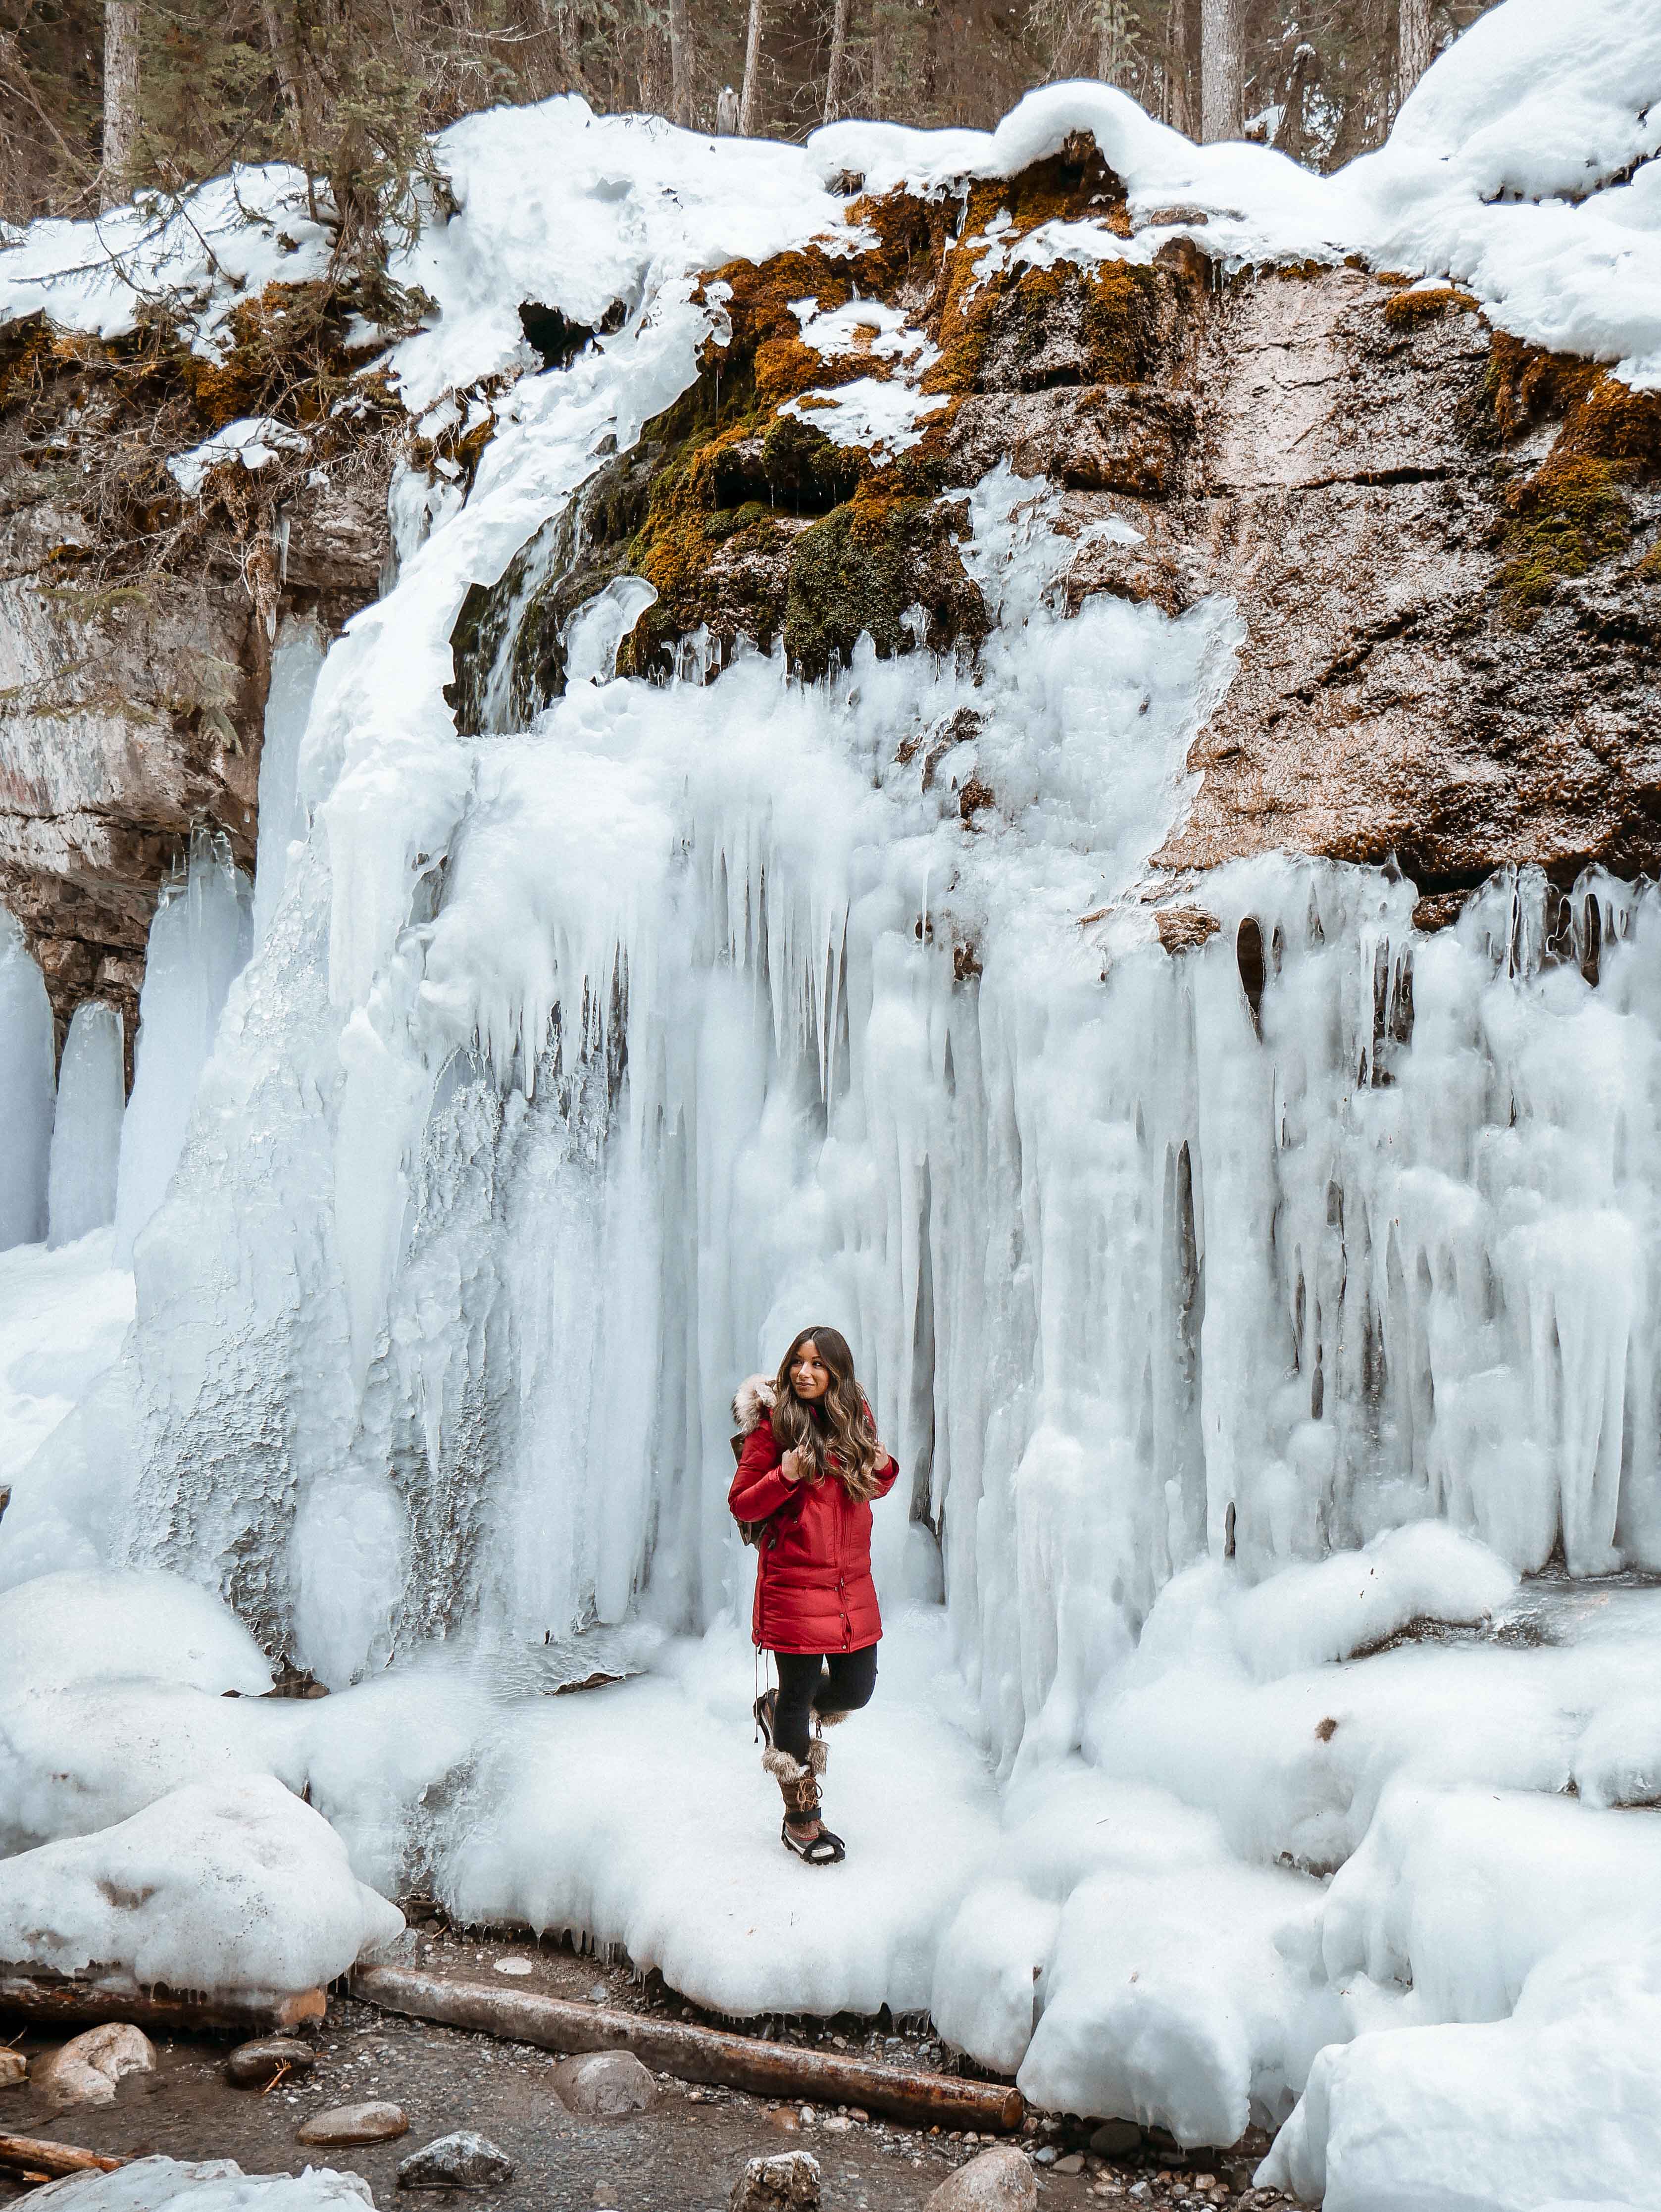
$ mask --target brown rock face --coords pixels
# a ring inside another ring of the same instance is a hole
[[[224,833],[240,865],[252,869],[270,641],[284,614],[312,615],[329,635],[377,592],[386,553],[386,489],[392,452],[332,453],[270,484],[234,464],[214,471],[201,499],[181,498],[161,465],[166,453],[187,449],[259,395],[193,392],[174,356],[138,342],[124,349],[52,338],[36,323],[0,329],[0,901],[19,921],[44,972],[61,1040],[75,1006],[90,995],[111,1000],[123,1013],[130,1058],[147,937],[159,887],[202,824]]]
[[[1491,331],[1468,296],[1343,266],[1250,272],[1218,283],[1196,239],[1169,242],[1152,262],[1050,263],[1041,227],[1086,217],[1126,238],[1134,231],[1121,183],[1086,144],[1006,182],[976,184],[961,212],[899,194],[857,206],[870,244],[850,260],[809,249],[719,271],[731,336],[707,346],[700,380],[594,487],[582,577],[550,561],[548,637],[581,597],[624,569],[650,577],[660,596],[623,650],[624,667],[665,669],[686,636],[707,635],[717,665],[741,634],[814,677],[867,630],[880,653],[977,647],[987,617],[957,551],[968,517],[961,495],[999,464],[1054,486],[1079,550],[1060,586],[1071,612],[1097,592],[1153,601],[1173,617],[1206,594],[1232,597],[1246,623],[1235,682],[1190,756],[1202,779],[1193,809],[1155,858],[1165,871],[1196,872],[1272,847],[1367,864],[1395,859],[1419,884],[1431,923],[1501,864],[1536,860],[1565,883],[1593,860],[1626,874],[1661,866],[1661,397],[1633,393],[1591,364],[1546,356]],[[901,457],[831,446],[804,426],[826,392],[865,374],[908,377],[936,404],[920,440]],[[855,292],[901,311],[916,339],[827,358],[803,345],[795,301],[843,309]],[[562,687],[563,671],[532,621],[518,640],[514,696],[526,718]],[[522,597],[520,569],[471,608],[455,637],[462,693],[479,642]]]
[[[1661,408],[1653,408],[1654,449],[1622,456],[1596,417],[1607,380],[1580,368],[1579,399],[1546,386],[1535,414],[1506,417],[1507,348],[1452,296],[1440,314],[1402,319],[1371,276],[1340,270],[1241,287],[1218,311],[1198,362],[1209,399],[1200,495],[1154,532],[1196,587],[1233,594],[1249,632],[1234,684],[1190,758],[1204,776],[1193,811],[1158,858],[1169,868],[1202,867],[1274,846],[1374,864],[1393,854],[1426,894],[1470,887],[1506,861],[1536,860],[1566,878],[1595,859],[1623,873],[1653,867],[1661,851],[1661,738],[1655,714],[1661,570],[1651,550],[1660,518]]]

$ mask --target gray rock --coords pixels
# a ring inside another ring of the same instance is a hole
[[[303,2144],[334,2148],[364,2144],[395,2139],[408,2131],[409,2122],[402,2109],[391,2102],[374,2101],[328,2109],[309,2120],[298,2130],[297,2140]]]
[[[1141,2130],[1136,2124],[1122,2119],[1104,2121],[1090,2137],[1089,2147],[1093,2153],[1108,2157],[1123,2156],[1136,2151],[1141,2144]]]
[[[821,2199],[821,2181],[819,2162],[808,2152],[794,2151],[749,2160],[732,2191],[729,2212],[818,2212]]]
[[[20,2086],[27,2077],[28,2070],[27,2060],[21,2052],[5,2047],[0,2047],[0,2088]]]
[[[1057,2175],[1072,2176],[1082,2172],[1084,2162],[1082,2155],[1077,2153],[1059,2157],[1055,2160],[1053,2170]]]
[[[461,2130],[440,2138],[405,2157],[397,2167],[397,2183],[400,2188],[437,2187],[483,2188],[510,2182],[515,2171],[513,2160],[495,2144],[477,2132]]]
[[[649,2109],[656,2102],[658,2092],[651,2074],[633,2054],[624,2051],[588,2053],[566,2059],[554,2069],[553,2081],[556,2093],[569,2112],[583,2117],[618,2117]]]
[[[1000,2144],[982,2152],[948,2178],[927,2200],[926,2212],[1035,2212],[1038,2197],[1037,2179],[1025,2155],[1013,2144]]]
[[[225,2063],[228,2078],[234,2085],[264,2088],[284,2072],[295,2076],[308,2074],[315,2065],[315,2054],[312,2048],[295,2037],[274,2036],[243,2043],[230,2052]]]

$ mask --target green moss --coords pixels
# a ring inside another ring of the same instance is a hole
[[[1497,577],[1505,613],[1513,623],[1525,623],[1550,596],[1560,580],[1584,575],[1594,564],[1620,551],[1630,536],[1631,514],[1610,464],[1586,457],[1553,455],[1534,475],[1510,491],[1506,502],[1512,512],[1502,535],[1503,560]]]
[[[987,628],[984,606],[956,550],[951,513],[928,499],[879,495],[869,488],[797,538],[791,562],[784,622],[785,647],[794,666],[812,678],[849,654],[861,635],[869,633],[880,657],[907,652],[914,641],[904,618],[914,605],[924,608],[928,643],[939,651],[963,636],[979,640]]]

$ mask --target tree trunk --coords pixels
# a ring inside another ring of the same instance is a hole
[[[1398,101],[1404,101],[1431,64],[1431,0],[1399,0],[1398,27]]]
[[[687,0],[669,0],[668,18],[671,68],[671,106],[672,119],[684,128],[691,124],[691,40]]]
[[[106,209],[128,198],[139,130],[140,46],[139,42],[139,0],[106,0],[101,167],[100,182],[100,204]]]
[[[754,135],[760,100],[761,29],[762,0],[749,0],[745,65],[739,105],[739,133],[746,137]]]
[[[1241,9],[1240,0],[1201,0],[1202,138],[1207,143],[1238,138],[1242,127],[1244,99]]]
[[[1026,2109],[1020,2092],[1001,2083],[876,2066],[850,2056],[772,2044],[749,2036],[644,2014],[603,2009],[531,1991],[484,1985],[400,1966],[358,1966],[348,1979],[352,1996],[386,2012],[459,2027],[565,2054],[622,2049],[633,2051],[650,2069],[686,2080],[726,2085],[821,2106],[843,2102],[927,2126],[1019,2131]]]
[[[1191,69],[1189,0],[1169,0],[1165,70],[1166,95],[1165,120],[1174,129],[1191,136],[1194,125],[1191,94]]]
[[[282,0],[261,0],[261,14],[269,52],[289,124],[298,134],[301,112],[296,44],[283,18]]]
[[[850,0],[835,0],[830,52],[827,72],[824,119],[827,124],[836,119],[841,111],[841,105]]]

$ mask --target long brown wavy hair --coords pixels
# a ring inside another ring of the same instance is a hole
[[[799,1449],[808,1461],[812,1470],[806,1480],[817,1484],[828,1473],[836,1474],[855,1502],[868,1502],[878,1494],[879,1442],[855,1372],[852,1352],[844,1337],[833,1328],[818,1324],[800,1330],[785,1353],[776,1378],[771,1427],[782,1450]],[[812,1406],[796,1396],[789,1373],[801,1346],[811,1339],[832,1379],[824,1398]]]

